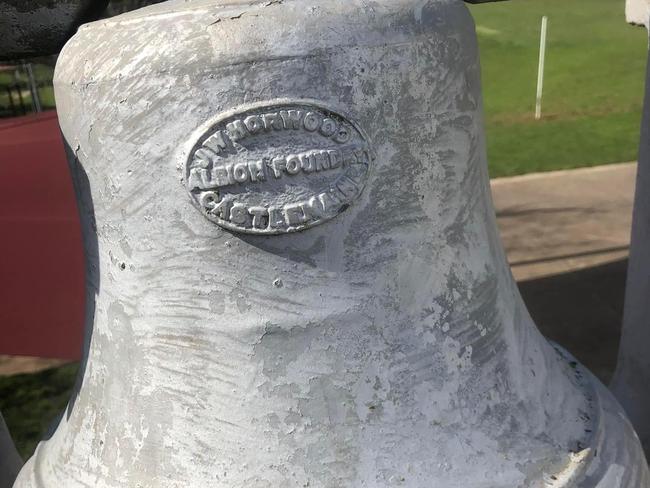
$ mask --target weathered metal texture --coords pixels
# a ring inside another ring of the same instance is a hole
[[[539,334],[521,301],[499,241],[490,197],[482,127],[478,55],[473,23],[464,3],[454,0],[245,1],[169,2],[82,27],[61,53],[55,77],[57,103],[79,195],[88,264],[88,345],[79,388],[53,436],[41,444],[20,474],[15,488],[326,487],[553,487],[648,488],[650,481],[638,440],[612,397],[588,372]],[[272,229],[268,236],[250,231]]]
[[[622,334],[617,367],[612,383],[612,390],[625,409],[640,436],[647,455],[650,455],[650,353],[650,258],[649,248],[650,242],[650,56],[646,78],[646,89],[640,142],[631,240],[626,289]],[[640,16],[634,22],[648,26],[650,12],[646,7],[644,22]],[[641,4],[648,4],[645,0]]]
[[[1,414],[0,415],[0,488],[11,488],[23,463],[12,441],[5,422]]]
[[[109,0],[0,0],[0,59],[5,60],[39,56],[57,53],[81,23],[96,19],[107,5]]]

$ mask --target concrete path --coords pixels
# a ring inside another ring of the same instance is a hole
[[[40,358],[25,356],[20,356],[0,355],[0,376],[9,376],[26,373],[34,373],[46,369],[57,367],[67,363],[66,361],[57,359]]]
[[[549,338],[564,346],[606,383],[610,380],[615,366],[620,333],[636,168],[635,162],[590,168],[492,180],[492,187],[499,226],[511,266],[529,310],[541,331]]]
[[[636,168],[636,162],[537,174],[492,180],[493,197],[503,241],[514,275],[518,281],[531,279],[585,268],[626,258],[628,253]]]

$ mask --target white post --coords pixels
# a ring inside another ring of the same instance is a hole
[[[544,71],[546,44],[548,19],[548,16],[543,16],[541,26],[540,47],[538,73],[537,88],[536,100],[535,119],[540,121],[541,117],[541,106],[543,90]]]
[[[33,72],[31,63],[23,63],[23,66],[27,74],[31,96],[32,102],[32,106],[35,112],[41,112],[42,110],[38,89]]]

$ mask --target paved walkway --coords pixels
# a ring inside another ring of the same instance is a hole
[[[40,358],[24,356],[18,356],[0,355],[0,376],[9,376],[17,374],[30,373],[34,373],[46,369],[60,366],[66,363],[66,361],[55,359]]]
[[[503,241],[515,277],[519,281],[582,269],[626,258],[628,253],[636,166],[635,162],[580,169],[543,173],[492,180],[493,197]]]
[[[544,334],[566,347],[605,381],[609,380],[615,363],[620,328],[636,166],[633,162],[599,167],[492,180],[492,186],[499,226],[513,271],[531,313]],[[24,358],[12,359],[0,356],[0,375],[51,367],[56,361]]]

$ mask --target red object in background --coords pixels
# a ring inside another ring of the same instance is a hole
[[[77,206],[55,111],[51,111],[10,119],[0,119],[0,354],[35,356],[76,360],[80,358],[82,345],[84,306],[84,272],[83,251]]]

